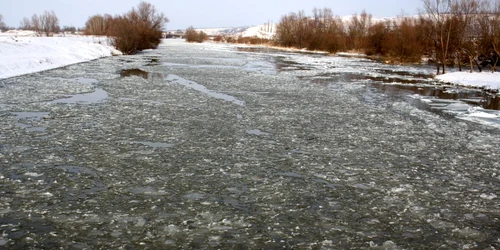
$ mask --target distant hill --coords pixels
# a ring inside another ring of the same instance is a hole
[[[269,22],[269,23],[258,25],[252,26],[248,26],[225,28],[194,28],[198,31],[202,31],[211,36],[218,36],[216,35],[237,37],[241,36],[246,37],[256,37],[268,39],[272,39],[275,34],[276,30],[276,24]],[[395,20],[397,17],[383,18],[378,18],[372,17],[372,23],[375,23],[388,21]],[[341,16],[341,20],[347,25],[352,19],[352,15]],[[175,33],[184,32],[178,29],[177,31],[169,31]]]
[[[275,35],[276,25],[272,23],[265,24],[252,26],[234,27],[230,28],[196,28],[196,31],[202,31],[210,36],[218,36],[216,35],[237,37],[241,36],[246,37],[253,37],[255,36],[261,38],[270,39]],[[173,33],[180,31],[169,31]]]

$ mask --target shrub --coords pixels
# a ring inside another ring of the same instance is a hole
[[[208,38],[207,34],[202,31],[197,32],[191,25],[188,29],[186,29],[185,35],[186,39],[184,39],[188,42],[194,42],[201,43],[208,39]]]
[[[309,17],[302,11],[295,13],[291,13],[282,17],[276,28],[276,34],[274,38],[274,41],[277,45],[287,47],[306,48],[310,50],[323,50],[331,52],[336,52],[345,48],[346,42],[346,37],[345,26],[340,17],[334,16],[331,10],[327,8],[321,9],[315,9],[313,11],[313,16]]]
[[[105,14],[107,15],[95,15],[90,17],[85,24],[84,34],[87,35],[97,35],[101,36],[103,35],[107,35],[108,33],[109,26],[112,21],[112,19],[111,15]]]
[[[169,21],[163,13],[159,13],[154,6],[146,2],[141,2],[138,6],[127,13],[113,18],[109,15],[102,16],[98,15],[90,17],[86,24],[85,33],[89,35],[107,35],[112,37],[112,44],[124,54],[132,54],[137,51],[156,48],[161,42],[163,26]]]
[[[135,25],[131,20],[125,17],[119,16],[114,18],[113,19],[112,24],[109,29],[109,35],[113,36],[112,44],[119,50],[126,55],[135,53],[138,49],[138,45],[140,38]]]
[[[218,35],[214,37],[213,41],[216,42],[223,42],[224,40],[223,36],[219,35]]]

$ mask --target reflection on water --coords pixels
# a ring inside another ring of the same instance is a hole
[[[164,80],[165,74],[159,73],[153,73],[145,71],[142,70],[137,68],[132,68],[134,69],[125,69],[120,71],[120,76],[123,78],[137,76],[135,77],[139,77],[150,80],[160,80],[158,81]]]
[[[149,77],[149,72],[141,70],[142,69],[133,68],[135,69],[125,69],[121,71],[120,72],[120,76],[123,77],[129,77],[136,76],[141,77],[145,79],[148,79]]]
[[[307,70],[311,70],[313,68],[312,67],[307,65],[301,64],[300,63],[285,59],[284,57],[277,57],[275,62],[276,66],[276,70],[279,72],[286,71]]]

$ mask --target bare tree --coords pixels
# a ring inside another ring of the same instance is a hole
[[[24,17],[20,24],[20,29],[27,30],[32,30],[36,32],[40,35],[44,34],[47,36],[52,36],[56,33],[60,32],[59,20],[54,11],[46,11],[41,15],[34,14],[29,20],[27,17]]]
[[[22,21],[21,20],[19,28],[22,30],[30,30],[32,29],[32,25],[30,19],[26,17],[24,17]]]
[[[496,66],[500,63],[500,0],[494,1],[484,1],[481,7],[480,13],[477,22],[478,35],[477,44],[478,44],[477,49],[482,61],[483,66],[492,65],[491,70],[494,71],[496,70]]]
[[[0,13],[0,31],[1,31],[3,32],[7,30],[7,27],[3,20],[3,17]]]
[[[276,32],[275,39],[278,44],[285,47],[291,47],[296,45],[295,31],[295,26],[297,22],[297,15],[294,13],[290,13],[290,14],[282,16],[279,23],[277,24],[276,28]]]
[[[450,43],[452,32],[451,30],[453,23],[451,20],[451,10],[452,0],[422,0],[426,13],[422,18],[428,19],[430,27],[429,26],[427,37],[433,42],[435,49],[434,53],[436,61],[437,74],[446,73],[446,65],[449,51]],[[442,67],[442,71],[440,71],[440,67]]]
[[[363,49],[365,46],[366,38],[368,34],[368,31],[372,24],[372,15],[363,10],[360,15],[354,14],[351,21],[348,26],[348,31],[349,37],[351,41],[352,47],[354,49]]]
[[[157,11],[155,7],[149,3],[145,2],[141,2],[136,9],[134,8],[124,16],[131,21],[136,27],[139,33],[140,37],[139,47],[136,49],[141,50],[148,49],[157,47],[161,40],[162,32],[165,24],[169,21],[163,13]]]
[[[40,17],[40,23],[41,31],[47,36],[52,36],[60,31],[59,21],[58,18],[53,10],[51,11],[45,11]]]
[[[320,50],[332,52],[337,52],[345,47],[345,34],[344,25],[342,21],[338,16],[334,16],[331,10],[327,8],[321,9],[313,8],[313,17],[305,15],[304,11],[300,11],[297,13],[291,13],[282,17],[276,27],[276,33],[274,37],[274,42],[280,46],[302,48],[306,48],[310,50]]]
[[[121,51],[126,54],[136,53],[134,52],[138,50],[151,49],[156,48],[161,42],[163,27],[169,21],[164,14],[160,12],[158,12],[154,6],[146,2],[141,2],[138,7],[121,16],[117,16],[111,19],[107,29],[108,29],[107,35],[112,36],[114,45]]]
[[[137,12],[139,19],[145,24],[146,24],[148,29],[154,29],[161,30],[163,29],[165,24],[169,21],[167,17],[162,13],[158,12],[155,7],[151,4],[143,1],[138,5]]]
[[[450,42],[455,54],[460,71],[462,70],[462,59],[464,55],[467,57],[470,67],[471,73],[474,69],[474,64],[478,49],[476,45],[477,31],[478,30],[475,24],[478,17],[481,0],[453,0],[451,4],[451,22],[455,24],[451,29],[452,32]]]
[[[110,15],[104,15],[106,16],[99,15],[95,15],[90,17],[87,21],[85,25],[85,34],[88,35],[106,35],[108,31],[110,21],[112,19]]]
[[[493,63],[492,71],[495,71],[500,59],[500,0],[497,0],[492,8],[492,17],[491,24],[492,42],[493,51],[494,51],[496,55],[494,65]]]
[[[31,30],[35,31],[36,32],[40,35],[42,31],[42,28],[41,21],[38,15],[36,14],[35,14],[31,17],[30,26]]]

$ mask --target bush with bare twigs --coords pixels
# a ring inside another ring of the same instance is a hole
[[[202,31],[196,31],[191,25],[190,27],[186,29],[185,36],[185,40],[188,42],[192,42],[201,43],[207,40],[208,38],[207,34],[206,34]]]
[[[85,28],[85,34],[90,35],[106,35],[112,37],[112,42],[114,46],[124,54],[132,54],[138,51],[155,48],[160,44],[162,36],[162,32],[164,25],[168,22],[168,18],[162,13],[158,11],[152,4],[145,2],[141,2],[138,6],[127,13],[123,15],[112,17],[109,15],[96,15],[92,16],[87,20]]]
[[[84,33],[84,34],[89,35],[96,35],[100,36],[107,35],[109,27],[113,19],[112,15],[106,14],[104,15],[96,15],[89,17],[89,18],[85,24]]]

